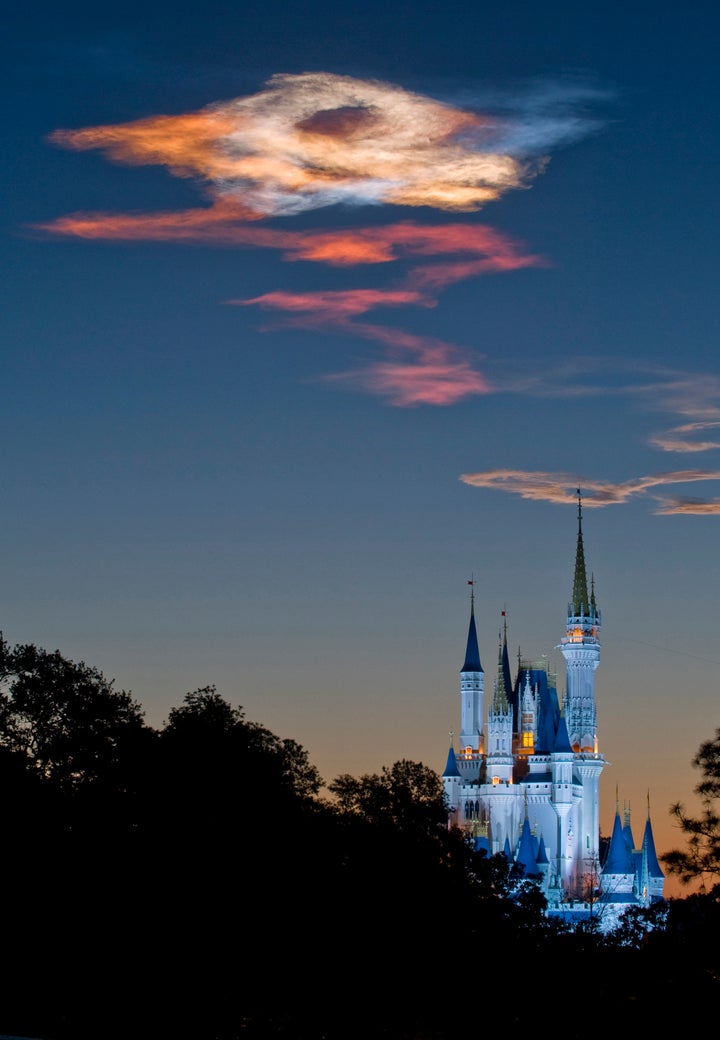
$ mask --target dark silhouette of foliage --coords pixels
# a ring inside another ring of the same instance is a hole
[[[1,646],[0,788],[3,798],[3,915],[1,1032],[50,1040],[397,1040],[451,1040],[465,1007],[481,1028],[542,1037],[560,1031],[570,1040],[600,1040],[613,1020],[629,1032],[644,1029],[660,992],[690,994],[694,1024],[712,1025],[720,978],[716,938],[720,924],[720,889],[655,910],[629,914],[614,937],[596,928],[572,930],[545,917],[545,899],[536,884],[516,875],[504,855],[476,851],[459,829],[449,828],[440,777],[423,764],[406,760],[358,778],[343,774],[330,783],[331,798],[320,797],[321,781],[304,748],[252,721],[209,685],[187,694],[158,730],[144,724],[139,707],[95,670],[34,648]],[[534,993],[557,994],[558,980],[574,975],[587,980],[595,1015],[558,1003],[547,1031]],[[481,991],[465,972],[476,965],[499,985]],[[532,976],[522,1000],[506,980]]]
[[[127,692],[118,690],[95,668],[68,660],[57,651],[49,652],[30,644],[10,647],[0,635],[0,745],[22,756],[40,776],[65,789],[111,777],[121,761],[126,742],[132,742],[143,728],[143,711]]]
[[[372,823],[393,828],[419,827],[429,832],[446,825],[448,814],[441,780],[437,773],[422,764],[402,759],[390,767],[383,767],[381,774],[366,774],[357,779],[345,773],[338,777],[329,785],[329,789],[336,799],[340,813],[357,815]]]
[[[716,804],[720,794],[720,728],[712,739],[702,744],[693,760],[693,766],[702,770],[703,779],[693,788],[701,800],[702,810],[699,816],[690,815],[681,801],[672,806],[671,810],[687,840],[685,849],[674,849],[661,856],[663,863],[684,885],[699,882],[704,890],[709,883],[712,887],[720,883],[720,816]]]

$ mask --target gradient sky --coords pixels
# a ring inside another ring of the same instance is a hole
[[[632,808],[636,839],[642,832],[649,790],[658,852],[679,841],[667,810],[679,798],[692,804],[693,754],[720,726],[717,549],[720,506],[720,365],[717,358],[718,128],[715,76],[720,15],[706,4],[644,5],[374,3],[229,5],[203,4],[37,7],[13,10],[4,43],[9,86],[3,155],[4,203],[2,629],[11,642],[33,642],[95,665],[143,703],[149,723],[160,724],[187,691],[211,683],[255,720],[302,743],[326,780],[411,758],[441,770],[459,715],[459,685],[473,576],[482,662],[492,680],[501,612],[507,612],[510,653],[546,659],[564,687],[560,652],[575,549],[575,487],[584,489],[586,554],[604,621],[596,685],[601,749],[611,764],[602,779],[602,830],[610,833],[616,795]]]

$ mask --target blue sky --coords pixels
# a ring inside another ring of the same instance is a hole
[[[607,5],[587,10],[572,4],[307,4],[291,11],[271,0],[261,5],[131,5],[91,13],[77,5],[16,10],[5,40],[9,97],[4,161],[4,468],[2,630],[10,641],[31,641],[98,666],[144,703],[149,721],[159,724],[187,690],[209,683],[280,735],[299,739],[327,779],[412,757],[440,769],[458,716],[458,682],[467,622],[467,580],[474,575],[482,662],[492,675],[501,610],[507,610],[510,645],[557,668],[574,555],[576,485],[584,488],[586,550],[605,623],[597,690],[601,749],[613,765],[604,772],[603,828],[610,829],[616,786],[641,823],[649,788],[660,847],[676,840],[665,811],[697,782],[689,760],[718,725],[715,564],[720,505],[720,382],[716,296],[718,120],[713,81],[719,16],[704,5]],[[127,127],[152,128],[153,154],[132,152]],[[462,209],[451,191],[473,183]]]

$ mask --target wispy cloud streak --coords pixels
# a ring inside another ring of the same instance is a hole
[[[391,352],[387,360],[370,363],[362,370],[334,374],[325,378],[330,382],[352,386],[377,394],[395,406],[408,407],[422,404],[449,405],[469,396],[492,392],[490,384],[474,367],[469,356],[458,347],[435,338],[416,335],[396,329],[352,319],[377,307],[415,304],[427,307],[436,305],[433,299],[411,290],[372,290],[296,293],[274,292],[252,299],[229,302],[284,310],[288,316],[282,321],[285,326],[344,333],[384,344]]]
[[[469,259],[412,268],[400,286],[392,290],[356,290],[332,292],[298,293],[272,292],[250,299],[229,302],[285,311],[283,325],[329,332],[340,331],[385,345],[391,352],[389,359],[370,363],[363,370],[333,374],[327,381],[375,393],[393,405],[404,407],[422,404],[449,405],[468,397],[492,392],[491,382],[477,370],[470,352],[436,338],[418,335],[374,323],[353,321],[358,316],[378,307],[408,305],[432,307],[438,302],[432,292],[464,278],[542,264],[541,258],[525,252],[509,239],[488,228],[471,227],[462,229],[456,227],[420,228],[413,224],[402,224],[383,229],[389,235],[377,236],[375,228],[367,237],[370,242],[401,254],[427,254],[430,250],[482,254]]]
[[[684,470],[639,477],[620,482],[599,480],[577,473],[555,472],[534,472],[506,469],[500,469],[460,475],[460,481],[478,488],[506,491],[525,499],[565,504],[576,501],[576,490],[581,487],[584,505],[591,508],[625,503],[634,497],[652,493],[653,489],[670,485],[720,480],[720,470]],[[720,513],[720,501],[683,498],[669,499],[651,495],[661,503],[654,511],[659,515]]]

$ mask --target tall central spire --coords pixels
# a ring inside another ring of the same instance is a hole
[[[594,672],[599,663],[600,650],[599,635],[601,615],[597,607],[593,580],[589,597],[582,528],[582,499],[578,488],[578,532],[572,602],[568,606],[566,635],[561,641],[560,648],[566,662],[566,692],[564,708],[570,744],[575,752],[598,754],[597,723],[594,688]]]
[[[587,578],[582,529],[582,505],[581,492],[578,487],[577,491],[578,499],[578,532],[572,601],[573,612],[575,616],[585,616],[589,614],[590,601],[588,595]]]

